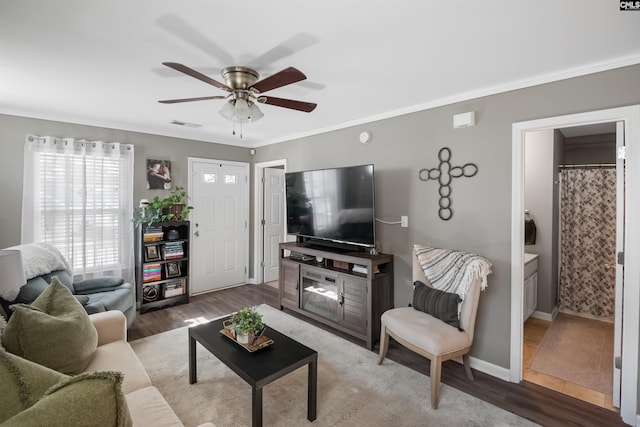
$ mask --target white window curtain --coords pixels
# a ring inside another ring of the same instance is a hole
[[[111,143],[26,135],[24,151],[24,168],[22,224],[22,243],[45,242],[57,247],[72,267],[74,280],[111,275],[120,276],[130,283],[134,283],[134,228],[131,220],[133,211],[133,184],[134,146],[129,144]]]

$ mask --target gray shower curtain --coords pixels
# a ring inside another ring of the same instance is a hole
[[[602,317],[614,316],[615,290],[616,199],[616,168],[573,168],[561,170],[561,211],[560,215],[561,233],[561,260],[559,291],[559,308],[579,313]]]

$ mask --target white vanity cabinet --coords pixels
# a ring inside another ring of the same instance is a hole
[[[524,257],[524,274],[523,293],[524,297],[523,310],[523,322],[527,320],[533,313],[536,309],[537,305],[538,272],[538,255],[534,254],[525,253]]]

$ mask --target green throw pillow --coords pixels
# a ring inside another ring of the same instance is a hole
[[[116,372],[93,372],[65,379],[52,387],[37,401],[31,406],[3,422],[3,427],[45,426],[83,426],[92,427],[97,425],[110,426],[131,426],[132,422],[126,401],[121,389],[123,374]]]
[[[428,286],[420,281],[414,282],[413,305],[414,309],[425,312],[462,331],[459,320],[458,309],[459,304],[462,300],[459,295],[435,289]]]
[[[49,388],[58,383],[69,378],[68,376],[17,356],[6,351],[0,346],[0,382],[2,389],[0,396],[0,423],[28,408],[41,398]]]
[[[6,326],[2,335],[2,343],[9,352],[60,372],[71,375],[81,373],[90,362],[97,347],[97,332],[85,310],[68,289],[53,277],[50,285],[29,305],[17,304],[12,306],[13,313]]]

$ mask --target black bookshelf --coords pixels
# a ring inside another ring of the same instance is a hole
[[[154,309],[189,302],[189,249],[190,227],[189,221],[166,221],[150,224],[142,224],[138,227],[136,251],[136,275],[138,307],[141,313]]]

